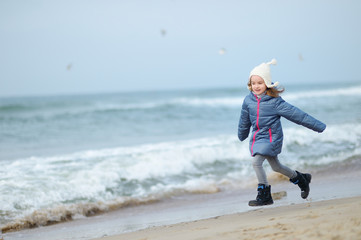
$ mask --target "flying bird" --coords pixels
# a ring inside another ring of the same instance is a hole
[[[226,54],[226,49],[225,48],[221,48],[219,51],[219,55],[222,55]]]
[[[299,61],[303,61],[304,59],[302,55],[303,54],[299,54],[298,57]]]
[[[167,33],[168,32],[164,29],[161,29],[161,34],[164,38],[165,36]]]

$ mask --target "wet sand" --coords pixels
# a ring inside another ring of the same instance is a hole
[[[361,188],[360,159],[353,159],[341,165],[335,164],[323,169],[314,169],[314,176],[311,186],[311,193],[307,201],[300,198],[299,189],[284,181],[274,184],[273,193],[285,189],[288,195],[276,200],[274,205],[254,208],[249,207],[248,211],[222,215],[202,220],[191,221],[152,227],[142,230],[106,237],[99,238],[95,240],[160,240],[164,239],[181,240],[230,240],[237,239],[241,240],[268,239],[281,240],[285,239],[300,240],[305,239],[310,240],[323,239],[342,240],[347,239],[352,240],[361,239]],[[239,203],[246,205],[247,200]],[[194,211],[199,210],[195,207]]]
[[[285,206],[274,208],[259,208],[253,211],[222,216],[204,220],[182,223],[173,225],[150,228],[145,230],[109,237],[99,238],[102,240],[160,240],[164,239],[181,240],[194,240],[198,239],[206,240],[259,239],[306,239],[308,240],[331,239],[335,240],[340,239],[360,239],[361,233],[361,197],[349,198],[330,200]]]

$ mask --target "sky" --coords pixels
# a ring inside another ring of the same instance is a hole
[[[328,0],[306,0],[300,1],[278,0],[105,0],[63,0],[59,1],[25,0],[0,0],[0,97],[15,96],[73,94],[152,90],[232,87],[237,88],[246,87],[249,72],[260,63],[276,58],[278,62],[277,66],[272,66],[272,78],[287,88],[287,84],[300,83],[310,84],[316,82],[328,84],[343,81],[361,81],[361,0],[332,1]]]

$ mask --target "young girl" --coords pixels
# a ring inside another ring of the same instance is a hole
[[[258,180],[258,194],[255,200],[249,201],[249,206],[259,206],[273,204],[273,200],[271,194],[271,187],[268,183],[266,174],[262,166],[265,159],[268,161],[273,170],[282,174],[288,177],[292,183],[297,184],[301,190],[301,197],[305,199],[308,195],[310,190],[309,185],[311,181],[311,174],[298,172],[287,167],[280,163],[277,156],[281,153],[283,138],[282,128],[280,118],[283,117],[297,124],[304,126],[317,132],[324,132],[326,125],[306,113],[284,101],[279,95],[283,90],[276,88],[278,82],[272,84],[270,70],[270,64],[277,64],[274,58],[271,62],[261,64],[253,69],[250,74],[248,83],[248,87],[251,92],[245,97],[242,108],[238,129],[238,136],[241,142],[248,137],[252,125],[252,132],[249,146],[251,154],[253,158],[253,167],[256,173]]]

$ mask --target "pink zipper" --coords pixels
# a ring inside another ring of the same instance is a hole
[[[269,128],[270,141],[272,144],[272,133],[271,128]]]
[[[257,102],[257,118],[256,123],[257,129],[255,133],[254,133],[252,145],[251,148],[251,152],[253,156],[253,148],[255,141],[256,135],[260,129],[259,128],[259,111],[260,101],[261,99],[256,96]]]

